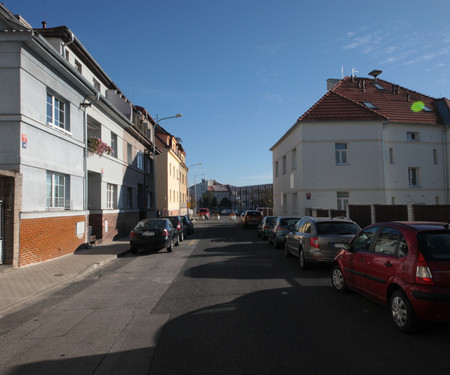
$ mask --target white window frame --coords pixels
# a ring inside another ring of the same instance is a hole
[[[420,172],[419,168],[415,167],[409,167],[408,170],[408,176],[409,186],[412,187],[419,187],[420,185]]]
[[[47,170],[46,181],[46,207],[49,209],[70,209],[70,176],[64,174],[48,171]]]
[[[106,205],[107,209],[116,209],[117,207],[117,185],[107,183],[107,198]]]
[[[335,143],[335,151],[336,165],[347,165],[348,163],[348,159],[347,155],[348,147],[347,143]]]
[[[67,102],[60,97],[55,95],[50,92],[47,92],[47,100],[46,104],[47,110],[46,114],[47,124],[48,125],[68,133],[70,133],[70,126],[68,113],[67,111],[69,107]]]
[[[407,132],[407,141],[412,142],[418,142],[420,140],[418,132]]]
[[[337,209],[340,210],[346,210],[349,203],[349,192],[337,192]]]
[[[115,157],[116,159],[118,156],[118,135],[113,132],[111,132],[111,150],[112,148],[111,156]]]

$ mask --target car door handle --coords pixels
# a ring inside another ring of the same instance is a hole
[[[387,267],[391,267],[394,265],[390,262],[387,262],[383,264]]]

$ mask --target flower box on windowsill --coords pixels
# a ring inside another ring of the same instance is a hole
[[[99,138],[98,138],[93,137],[88,139],[88,149],[89,153],[94,154],[101,156],[106,153],[106,154],[111,155],[112,151],[112,148],[105,143]]]

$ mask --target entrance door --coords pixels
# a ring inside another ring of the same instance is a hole
[[[4,206],[3,201],[0,200],[0,264],[3,264],[3,258],[4,260],[3,253],[3,244],[4,226],[4,217],[3,208]]]

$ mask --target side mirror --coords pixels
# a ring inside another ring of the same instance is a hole
[[[352,246],[349,244],[345,244],[344,247],[345,250],[348,251],[352,252],[353,250]]]

